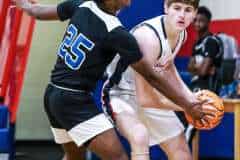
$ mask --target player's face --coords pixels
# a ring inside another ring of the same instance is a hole
[[[179,31],[186,29],[191,23],[195,17],[196,15],[196,10],[193,6],[186,4],[178,2],[174,3],[173,3],[168,6],[165,5],[165,13],[167,14],[169,21],[170,22],[172,26],[176,27],[176,30],[181,30]]]
[[[208,30],[209,21],[206,16],[201,14],[197,14],[195,19],[194,22],[194,26],[197,32],[203,32]]]
[[[103,4],[107,5],[109,5],[105,7],[110,9],[108,10],[112,10],[109,12],[112,12],[112,14],[116,14],[115,15],[119,13],[119,11],[125,7],[129,6],[131,4],[131,0],[105,0],[106,3]]]

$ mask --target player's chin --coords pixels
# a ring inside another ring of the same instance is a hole
[[[182,31],[187,28],[187,25],[178,23],[176,24],[176,28],[178,31]]]

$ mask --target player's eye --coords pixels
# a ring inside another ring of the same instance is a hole
[[[193,12],[193,8],[189,7],[188,6],[185,10],[185,12],[189,12],[187,13],[192,12]]]
[[[178,11],[181,10],[181,7],[176,6],[176,7],[173,8]]]

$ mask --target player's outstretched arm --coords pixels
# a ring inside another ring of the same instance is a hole
[[[31,0],[12,0],[12,1],[16,6],[29,14],[29,15],[34,17],[40,20],[58,20],[59,18],[58,14],[57,13],[57,5],[46,5],[40,4],[35,1]]]
[[[139,73],[155,88],[175,103],[180,106],[189,114],[196,120],[202,119],[204,115],[212,115],[212,118],[217,110],[211,111],[212,110],[207,111],[203,111],[202,104],[203,102],[199,101],[196,96],[192,93],[184,83],[180,77],[172,60],[166,65],[157,67],[162,67],[161,72],[157,72],[152,68],[156,62],[158,55],[153,55],[155,54],[154,49],[155,49],[152,45],[151,37],[148,37],[149,34],[145,34],[145,30],[141,30],[141,27],[134,32],[135,39],[136,38],[143,56],[141,60],[131,66]],[[207,121],[209,119],[204,119]]]

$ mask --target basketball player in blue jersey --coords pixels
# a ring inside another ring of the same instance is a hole
[[[157,65],[153,68],[154,63],[158,64],[156,57],[152,57],[145,53],[142,55],[135,38],[125,30],[116,16],[117,11],[130,4],[131,0],[90,0],[86,1],[80,0],[71,0],[65,1],[57,5],[50,5],[32,4],[26,0],[13,0],[19,8],[21,8],[32,16],[42,20],[55,20],[53,19],[65,20],[70,19],[66,32],[57,52],[57,61],[51,75],[50,82],[46,89],[44,101],[47,114],[51,125],[56,143],[62,144],[66,153],[65,160],[74,160],[78,159],[76,151],[80,147],[86,147],[95,153],[103,159],[123,160],[128,159],[114,131],[113,126],[108,118],[103,113],[98,111],[92,96],[92,92],[95,87],[96,83],[102,76],[107,66],[118,52],[121,58],[118,63],[120,67],[113,74],[120,75],[130,63],[134,69],[146,78],[148,82],[172,100],[177,104],[183,106],[186,111],[196,120],[200,120],[204,123],[208,123],[212,116],[203,116],[206,115],[214,115],[215,111],[206,111],[203,107],[204,102],[198,100],[196,96],[189,91],[181,81],[176,81],[175,71],[171,69],[158,72],[162,65]],[[169,82],[169,77],[172,82]]]
[[[45,93],[44,100],[45,110],[48,116],[53,134],[56,142],[63,145],[66,154],[65,159],[70,160],[81,159],[80,152],[76,146],[85,146],[93,152],[103,159],[127,160],[128,158],[121,145],[110,121],[106,116],[97,109],[93,97],[92,92],[95,88],[96,83],[102,76],[107,66],[118,52],[122,56],[129,56],[126,59],[128,64],[136,62],[142,57],[136,41],[132,35],[127,32],[115,15],[118,10],[130,4],[131,0],[108,0],[104,1],[98,0],[94,1],[74,0],[68,0],[56,5],[49,5],[33,4],[26,0],[15,0],[16,5],[20,7],[30,15],[41,20],[70,20],[63,38],[57,51],[57,60],[51,75],[50,81]]]

